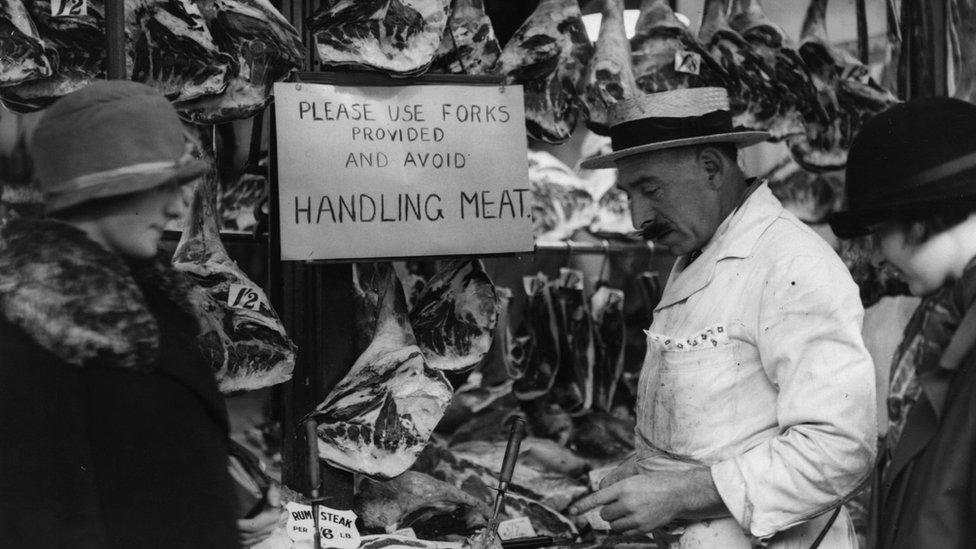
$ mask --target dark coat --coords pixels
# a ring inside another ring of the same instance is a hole
[[[872,519],[876,541],[873,546],[883,549],[899,549],[932,548],[947,549],[976,547],[976,419],[976,308],[969,311],[942,357],[942,367],[933,375],[919,377],[924,393],[909,413],[900,439],[888,466],[877,475],[873,493],[875,514]]]
[[[32,283],[3,269],[43,264],[46,259],[20,255],[11,260],[9,248],[0,253],[0,284],[4,289],[0,323],[0,547],[132,548],[137,547],[228,549],[238,547],[232,490],[227,468],[228,423],[225,406],[211,372],[195,345],[197,322],[155,279],[103,280],[85,280],[93,267],[80,254],[81,265],[69,260],[65,270],[100,292],[131,291],[138,291],[131,313],[117,311],[101,320],[122,325],[113,336],[143,341],[139,344],[115,346],[119,340],[96,341],[74,329],[55,329],[99,315],[51,313],[42,302],[36,309],[17,307],[18,291]],[[49,272],[51,288],[59,288],[60,266]],[[107,274],[125,277],[128,271],[114,263]],[[87,244],[74,242],[78,235],[68,230],[68,244],[78,244],[88,253]],[[105,305],[101,295],[92,294],[88,302]],[[133,355],[153,357],[144,363],[130,359]],[[62,226],[52,232],[64,238]],[[62,339],[53,342],[51,330]],[[75,297],[65,289],[69,303]]]

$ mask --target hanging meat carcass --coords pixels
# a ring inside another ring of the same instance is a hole
[[[847,51],[833,46],[828,41],[826,27],[827,0],[812,0],[808,8],[804,22],[799,53],[810,71],[818,93],[819,102],[827,117],[821,120],[807,120],[805,133],[788,139],[791,154],[796,161],[807,170],[819,172],[843,169],[846,164],[847,152],[855,135],[867,120],[897,103],[898,99],[882,87],[870,76],[868,68]]]
[[[458,371],[476,366],[489,351],[498,315],[497,301],[494,288],[479,260],[456,260],[449,263],[430,279],[409,315],[411,325],[418,344],[432,368],[447,371]]]
[[[22,0],[0,0],[0,86],[8,86],[50,75],[52,70],[51,60],[45,51],[44,43]]]
[[[557,331],[560,348],[560,362],[552,391],[553,400],[574,417],[585,414],[592,406],[594,383],[594,365],[596,361],[593,322],[584,295],[583,272],[575,269],[561,268],[559,280],[552,287],[553,305],[557,321]]]
[[[211,124],[249,117],[263,109],[269,100],[272,85],[292,71],[303,66],[303,46],[296,30],[267,0],[194,0],[199,7],[219,49],[231,58],[231,65],[224,93],[181,102],[176,105],[184,116],[197,123]]]
[[[591,296],[591,309],[597,335],[597,358],[594,370],[594,385],[593,408],[598,411],[608,412],[612,410],[615,392],[623,373],[626,329],[624,321],[624,293],[620,290],[602,286]]]
[[[638,87],[645,92],[652,93],[675,89],[712,86],[725,87],[727,76],[725,72],[688,30],[677,18],[666,0],[643,0],[631,45],[633,68]]]
[[[320,457],[335,466],[377,478],[393,478],[407,470],[424,447],[451,400],[453,389],[443,373],[430,367],[415,340],[408,318],[403,290],[391,264],[386,263],[358,265],[359,269],[376,269],[372,279],[383,281],[372,341],[345,376],[311,415],[318,423],[319,449]]]
[[[728,74],[727,84],[734,127],[759,129],[770,126],[770,121],[776,117],[779,107],[778,99],[773,79],[772,70],[745,39],[729,25],[726,13],[729,0],[706,0],[698,38],[712,56]]]
[[[592,197],[578,177],[571,169],[549,153],[538,151],[528,151],[528,173],[532,192],[530,205],[533,221],[533,230],[536,241],[561,241],[570,238],[577,230],[585,228],[590,224],[596,211],[596,206]]]
[[[593,55],[587,67],[585,78],[585,87],[580,101],[583,114],[589,129],[601,135],[609,135],[609,112],[611,105],[636,94],[637,86],[630,58],[630,46],[624,26],[624,0],[604,0],[603,5],[600,31]]]
[[[769,68],[774,97],[775,114],[766,118],[767,111],[763,108],[764,118],[757,120],[761,129],[769,132],[774,140],[781,140],[804,132],[806,121],[823,121],[828,118],[817,101],[817,94],[811,77],[801,58],[782,29],[767,18],[758,0],[735,0],[730,24],[750,45],[753,52],[762,58],[765,66]]]
[[[483,0],[454,0],[450,16],[430,70],[434,72],[475,75],[488,74],[492,71],[501,53],[501,49],[490,20],[485,12]]]
[[[203,325],[200,343],[213,368],[220,390],[225,393],[254,390],[284,382],[291,378],[295,360],[295,347],[261,288],[252,282],[229,256],[220,239],[216,209],[217,179],[212,171],[199,185],[194,195],[186,227],[173,257],[174,267],[188,274],[205,292],[205,298],[198,303],[198,315]]]
[[[523,84],[524,88],[526,123],[529,137],[556,144],[568,141],[577,123],[579,114],[578,98],[584,84],[583,79],[585,68],[593,50],[583,25],[579,6],[576,0],[541,0],[537,8],[515,33],[503,49],[498,64],[498,72],[504,76],[507,83]]]
[[[364,478],[357,489],[353,510],[362,521],[365,531],[392,533],[403,528],[412,528],[415,534],[424,539],[431,539],[439,533],[431,530],[446,523],[449,529],[453,523],[452,533],[466,532],[483,526],[487,523],[490,509],[484,502],[464,492],[453,485],[424,473],[413,471],[407,471],[393,479],[380,481]]]
[[[394,76],[412,76],[421,74],[428,69],[440,44],[447,23],[450,0],[327,0],[318,11],[307,20],[307,28],[314,33],[319,60],[325,66],[351,66],[382,71]]]
[[[558,340],[558,328],[554,309],[549,289],[549,278],[539,272],[536,276],[523,278],[525,292],[528,297],[528,303],[523,321],[525,327],[518,332],[524,332],[529,339],[529,352],[525,360],[525,370],[513,385],[513,393],[521,400],[533,400],[548,393],[553,388],[560,363],[560,346]]]

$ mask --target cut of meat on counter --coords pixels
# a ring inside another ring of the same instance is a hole
[[[413,76],[421,74],[428,69],[440,44],[447,23],[450,0],[326,0],[320,9],[307,20],[307,28],[314,33],[319,60],[325,66],[351,66],[385,72],[393,76]]]
[[[357,487],[353,510],[362,521],[365,533],[392,533],[405,528],[411,528],[420,539],[438,539],[446,535],[465,535],[487,524],[491,509],[485,502],[444,481],[418,471],[408,471],[393,479],[380,481],[364,478]]]
[[[337,467],[377,478],[393,478],[407,470],[427,443],[435,427],[443,415],[452,397],[453,389],[443,373],[430,367],[415,340],[408,318],[403,290],[391,264],[379,263],[356,267],[377,269],[375,279],[385,281],[380,298],[373,338],[369,346],[358,358],[348,373],[311,415],[318,423],[319,449],[320,457]]]
[[[827,0],[812,0],[805,17],[799,51],[812,76],[821,106],[828,117],[823,120],[807,121],[806,132],[788,140],[791,153],[795,160],[807,170],[820,172],[844,169],[846,165],[847,153],[854,137],[864,123],[872,117],[899,102],[895,96],[883,88],[870,76],[869,69],[846,50],[832,46],[827,38],[826,19]]]
[[[47,76],[52,72],[51,60],[45,52],[45,46],[36,28],[29,15],[23,0],[0,0],[0,34],[3,38],[0,50],[0,86],[7,86]]]
[[[579,114],[578,97],[582,90],[585,67],[593,50],[583,25],[577,0],[541,0],[537,8],[515,33],[503,49],[497,71],[504,76],[507,83],[523,84],[524,88],[525,110],[527,130],[530,137],[555,144],[562,143],[569,139],[577,123]]]
[[[301,68],[304,48],[296,29],[266,0],[195,0],[213,34],[217,47],[230,58],[231,70],[223,93],[183,102],[176,105],[183,115],[195,122],[211,124],[249,117],[262,110],[269,100],[272,84],[286,77],[291,71]]]
[[[418,297],[409,317],[418,344],[432,368],[447,371],[458,371],[471,368],[480,363],[490,349],[498,316],[498,305],[494,288],[480,261],[475,259],[450,261],[430,279],[422,293]]]
[[[591,297],[591,310],[596,331],[597,350],[594,371],[594,386],[593,409],[609,413],[612,409],[616,390],[623,374],[626,331],[624,319],[624,292],[601,285]]]
[[[595,349],[593,323],[584,294],[583,271],[561,267],[559,278],[550,288],[556,318],[560,360],[551,394],[556,403],[573,416],[586,414],[592,405],[594,382]]]
[[[630,44],[627,38],[624,23],[624,0],[603,0],[602,18],[599,35],[593,55],[587,67],[585,78],[585,86],[580,103],[587,126],[590,130],[601,135],[608,135],[610,126],[609,113],[611,105],[636,94],[637,86],[630,58]]]
[[[760,125],[759,129],[769,131],[774,140],[782,140],[789,136],[803,133],[805,120],[822,120],[827,117],[818,104],[816,91],[810,75],[799,55],[782,29],[766,17],[758,0],[734,0],[730,24],[751,46],[753,52],[760,56],[771,71],[771,82],[775,85],[776,111],[774,116],[758,120]]]
[[[949,38],[949,49],[948,54],[949,96],[976,103],[976,0],[949,0],[946,11],[948,15],[947,30]]]
[[[752,46],[737,32],[730,27],[726,14],[728,0],[706,0],[698,37],[711,55],[723,68],[728,74],[728,87],[733,123],[737,128],[760,129],[770,126],[770,121],[776,117],[780,106],[778,102],[771,69],[760,55],[753,51]]]
[[[528,297],[528,304],[523,320],[525,328],[520,328],[516,333],[524,332],[528,335],[529,347],[525,364],[525,370],[513,385],[513,392],[519,400],[534,400],[550,392],[554,386],[561,360],[556,315],[549,289],[549,279],[542,273],[538,273],[535,277],[524,277],[525,292]]]
[[[225,393],[255,390],[290,380],[295,362],[295,347],[261,288],[250,280],[230,257],[220,240],[216,210],[217,179],[212,171],[198,186],[193,199],[186,227],[173,257],[173,266],[186,273],[204,290],[198,305],[203,331],[200,341],[205,356],[209,358],[220,390]]]
[[[491,73],[501,53],[501,49],[494,32],[492,24],[485,11],[483,0],[455,0],[442,39],[431,68],[431,72],[478,75]]]
[[[490,545],[486,545],[480,533],[472,536],[462,542],[431,541],[389,534],[370,536],[363,536],[359,549],[502,549],[501,541],[495,536]]]
[[[652,93],[683,88],[714,86],[725,87],[726,73],[689,31],[677,18],[666,0],[643,0],[631,45],[633,66],[638,87],[646,93]]]
[[[52,16],[50,0],[27,0],[26,5],[48,51],[54,53],[50,57],[54,63],[48,76],[28,80],[16,85],[0,88],[0,97],[8,108],[17,112],[26,112],[38,109],[48,104],[56,98],[83,87],[95,79],[104,77],[105,50],[106,46],[101,2],[89,1],[86,15],[72,15]]]

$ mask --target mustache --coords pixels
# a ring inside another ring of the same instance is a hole
[[[659,221],[646,221],[641,226],[640,230],[635,233],[645,240],[655,240],[666,233],[672,230],[669,224]]]

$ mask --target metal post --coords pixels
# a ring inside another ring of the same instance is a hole
[[[125,28],[125,10],[123,0],[105,0],[104,6],[107,46],[106,59],[107,79],[127,79],[125,49],[126,45]]]
[[[856,0],[857,37],[858,49],[858,55],[862,63],[869,64],[869,38],[867,22],[866,5],[866,0]]]

